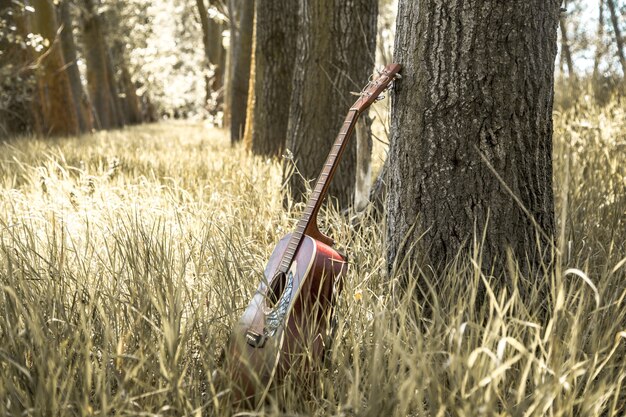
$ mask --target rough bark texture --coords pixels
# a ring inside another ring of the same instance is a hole
[[[611,20],[614,31],[616,41],[617,49],[617,53],[623,73],[624,73],[626,77],[626,57],[624,51],[624,43],[620,27],[618,14],[616,8],[614,0],[606,0],[610,13]]]
[[[395,48],[397,61],[403,65],[403,78],[396,86],[391,123],[392,137],[389,158],[388,229],[388,264],[391,271],[395,263],[403,259],[418,260],[418,251],[408,251],[424,231],[420,246],[428,261],[437,272],[486,229],[486,243],[482,246],[485,271],[501,272],[506,251],[510,249],[520,260],[520,267],[536,268],[543,255],[537,248],[538,240],[549,253],[554,229],[554,215],[552,181],[552,118],[554,73],[560,0],[480,0],[422,1],[400,0]]]
[[[378,7],[377,0],[359,0],[347,2],[340,0],[303,0],[300,5],[299,15],[300,19],[297,46],[298,55],[296,61],[287,137],[287,147],[293,155],[293,161],[288,161],[285,166],[285,176],[289,177],[289,186],[296,201],[302,200],[306,189],[305,182],[314,179],[320,172],[350,105],[356,100],[349,92],[359,91],[366,83],[372,72],[374,61]],[[330,196],[337,199],[340,207],[344,208],[353,204],[356,170],[356,142],[354,138],[349,143],[329,190]],[[291,175],[294,164],[298,172]]]
[[[63,54],[66,66],[66,70],[69,78],[80,129],[81,132],[87,132],[93,130],[93,119],[91,113],[91,107],[90,102],[83,106],[84,101],[88,101],[81,80],[80,72],[77,63],[77,53],[73,33],[73,22],[70,10],[70,4],[69,0],[62,0],[59,5],[59,17],[63,27],[61,35]]]
[[[93,0],[83,0],[83,39],[85,46],[84,50],[85,54],[87,70],[87,79],[89,95],[96,112],[98,125],[103,129],[107,129],[118,125],[118,121],[116,117],[116,112],[109,82],[110,79],[108,61],[108,52],[106,43],[103,32],[102,23]]]
[[[251,55],[254,11],[254,0],[246,0],[242,2],[242,9],[240,13],[239,28],[237,39],[232,57],[233,72],[232,76],[231,105],[231,139],[232,143],[238,142],[242,137],[244,132],[246,117],[246,110],[248,98]]]
[[[57,27],[56,11],[50,0],[34,0],[32,3],[35,10],[33,29],[50,42],[50,47],[41,53],[38,84],[39,88],[39,98],[43,115],[43,133],[51,135],[76,135],[79,131],[78,118],[68,75],[64,70],[65,64],[62,51],[61,40],[57,38]]]
[[[256,14],[255,69],[255,93],[254,124],[251,134],[251,142],[250,149],[255,154],[267,156],[279,156],[283,153],[286,142],[293,74],[296,52],[297,25],[298,20],[291,1],[283,0],[258,1]]]

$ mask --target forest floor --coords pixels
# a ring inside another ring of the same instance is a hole
[[[280,161],[249,156],[241,147],[231,147],[224,132],[199,123],[169,122],[58,140],[20,138],[0,145],[0,415],[234,415],[218,359],[225,341],[260,279],[264,265],[278,239],[292,229],[302,205],[283,206]],[[305,388],[291,376],[272,392],[259,414],[404,416],[408,415],[623,416],[626,412],[626,134],[624,105],[614,104],[602,109],[589,106],[555,114],[555,191],[559,224],[557,267],[537,277],[520,276],[511,263],[513,290],[491,291],[490,280],[480,271],[480,251],[450,266],[437,294],[428,294],[430,316],[424,317],[414,297],[393,298],[385,274],[384,225],[366,214],[341,214],[331,208],[320,213],[320,227],[330,232],[350,254],[351,263],[338,309],[338,324],[327,369]],[[476,308],[478,287],[488,288],[485,304]],[[520,291],[535,282],[544,282],[548,291]]]

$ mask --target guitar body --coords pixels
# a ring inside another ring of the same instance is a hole
[[[233,382],[233,397],[236,402],[244,401],[256,403],[273,382],[279,381],[291,368],[302,368],[305,375],[323,362],[324,349],[335,298],[341,289],[340,277],[347,265],[343,257],[327,244],[306,235],[294,256],[291,267],[286,275],[279,273],[279,265],[288,247],[291,234],[283,238],[272,253],[264,273],[265,279],[258,287],[231,338],[228,349],[230,374]]]

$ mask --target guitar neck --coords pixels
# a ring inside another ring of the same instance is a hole
[[[348,113],[326,161],[305,209],[292,235],[289,243],[281,261],[279,269],[282,273],[287,273],[304,235],[310,224],[316,221],[317,213],[327,194],[330,183],[335,173],[343,153],[352,134],[358,118],[376,99],[380,94],[398,75],[401,68],[400,64],[389,64],[382,72],[379,78],[369,83],[361,93],[360,98],[353,104]]]
[[[284,272],[287,272],[294,256],[305,232],[311,222],[316,221],[316,216],[328,192],[329,187],[348,142],[354,130],[358,118],[361,113],[358,109],[353,106],[348,113],[338,135],[337,136],[316,183],[315,187],[293,233],[281,263],[280,269]]]

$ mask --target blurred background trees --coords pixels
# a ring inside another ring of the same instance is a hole
[[[297,169],[309,180],[319,171],[319,158],[313,156],[310,170],[298,158],[299,149],[309,155],[325,153],[351,98],[344,93],[360,89],[375,61],[379,66],[391,61],[397,0],[370,0],[365,8],[360,2],[301,2],[235,0],[0,0],[0,136],[7,137],[20,134],[67,135],[171,118],[198,118],[228,129],[234,143],[246,133],[246,146],[254,154],[280,157],[286,148],[293,152]],[[560,50],[557,59],[556,108],[566,108],[585,102],[603,105],[624,94],[626,1],[622,0],[565,0],[560,18]],[[348,151],[342,183],[335,192],[342,206],[350,204],[355,186],[355,149]],[[366,123],[359,128],[359,153],[360,175],[369,179],[370,126]],[[291,184],[297,197],[305,188],[295,178]],[[324,3],[328,16],[314,17]],[[357,186],[366,195],[370,179]]]

